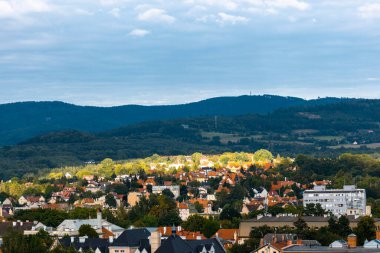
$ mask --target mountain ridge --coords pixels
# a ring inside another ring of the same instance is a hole
[[[231,116],[247,114],[267,114],[279,109],[295,106],[325,104],[348,100],[353,100],[346,98],[323,98],[310,100],[294,97],[285,97],[273,95],[256,95],[254,96],[222,97],[217,97],[190,103],[174,105],[160,105],[156,106],[136,105],[129,105],[108,107],[86,106],[81,106],[59,101],[37,101],[10,103],[0,105],[0,145],[12,145],[26,140],[38,135],[56,131],[75,130],[89,132],[98,132],[105,131],[124,126],[142,122],[158,120],[167,120],[183,118],[189,118],[214,115],[217,116]]]

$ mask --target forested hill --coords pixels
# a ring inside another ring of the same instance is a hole
[[[268,149],[274,153],[292,156],[303,153],[326,157],[338,155],[346,152],[371,153],[375,155],[380,153],[380,100],[350,100],[331,104],[293,107],[278,110],[268,114],[250,114],[235,116],[223,116],[217,117],[217,123],[214,116],[207,116],[195,118],[144,122],[99,133],[93,133],[74,131],[55,132],[35,137],[17,145],[0,148],[0,178],[8,178],[15,175],[24,175],[28,172],[35,172],[42,168],[50,168],[68,165],[80,165],[89,160],[101,161],[105,158],[111,158],[117,160],[146,157],[156,153],[162,155],[183,155],[198,152],[209,154],[230,151],[234,152],[247,151],[251,152],[263,148]]]
[[[73,130],[91,132],[105,131],[135,123],[147,121],[197,117],[201,116],[216,115],[232,116],[252,113],[263,114],[270,113],[281,108],[287,108],[293,106],[323,104],[337,102],[343,100],[336,98],[326,98],[308,101],[299,98],[265,95],[259,96],[220,97],[187,104],[162,106],[148,106],[130,105],[114,107],[101,107],[79,106],[58,102],[25,102],[0,105],[0,146],[5,145],[14,144],[36,136],[54,131]]]

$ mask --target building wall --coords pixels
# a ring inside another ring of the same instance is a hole
[[[135,253],[137,250],[137,248],[123,247],[117,247],[111,246],[113,247],[109,247],[109,253]]]
[[[366,215],[366,193],[364,189],[358,189],[354,186],[346,186],[342,189],[326,189],[325,186],[315,186],[313,190],[306,190],[303,195],[304,206],[311,203],[317,204],[318,202],[326,210],[331,211],[333,214],[338,216],[347,214],[349,210],[351,211],[355,210],[354,213],[357,213],[362,216]]]

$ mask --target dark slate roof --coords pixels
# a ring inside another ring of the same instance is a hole
[[[66,237],[59,240],[59,241],[61,245],[68,248],[71,247],[78,251],[80,249],[84,250],[88,250],[90,249],[94,251],[98,249],[103,253],[108,253],[109,241],[108,239],[100,238],[85,238],[84,242],[80,242],[80,240],[78,237],[74,238],[74,242],[71,242],[71,238]]]
[[[125,230],[118,238],[113,241],[115,242],[111,245],[113,246],[117,246],[136,247],[141,246],[142,242],[140,241],[145,240],[147,240],[150,236],[151,234],[147,229],[143,228],[141,229],[133,229]]]
[[[200,253],[205,246],[207,251],[213,246],[215,250],[215,253],[226,253],[223,247],[216,238],[209,239],[203,240],[183,240],[180,236],[176,235],[171,235],[165,240],[155,253]]]
[[[187,244],[185,240],[184,240],[179,236],[175,235],[171,235],[165,240],[157,250],[155,253],[193,253],[193,250],[190,245]]]
[[[140,241],[139,251],[142,252],[144,248],[148,253],[151,253],[151,247],[149,239],[144,239]]]
[[[203,247],[206,247],[207,252],[208,251],[212,248],[210,247],[213,246],[215,251],[215,253],[225,253],[225,251],[223,247],[218,240],[219,239],[213,238],[212,239],[200,240],[190,240],[186,241],[192,248],[198,250],[193,252],[198,253],[202,251]]]

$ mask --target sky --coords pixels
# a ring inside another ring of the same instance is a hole
[[[326,96],[347,97],[380,98],[380,0],[174,0],[0,0],[0,103],[23,101],[47,101],[56,100],[83,105],[109,106],[127,104],[139,104],[152,105],[186,103],[212,97],[252,94],[271,94],[302,97],[307,99]]]

